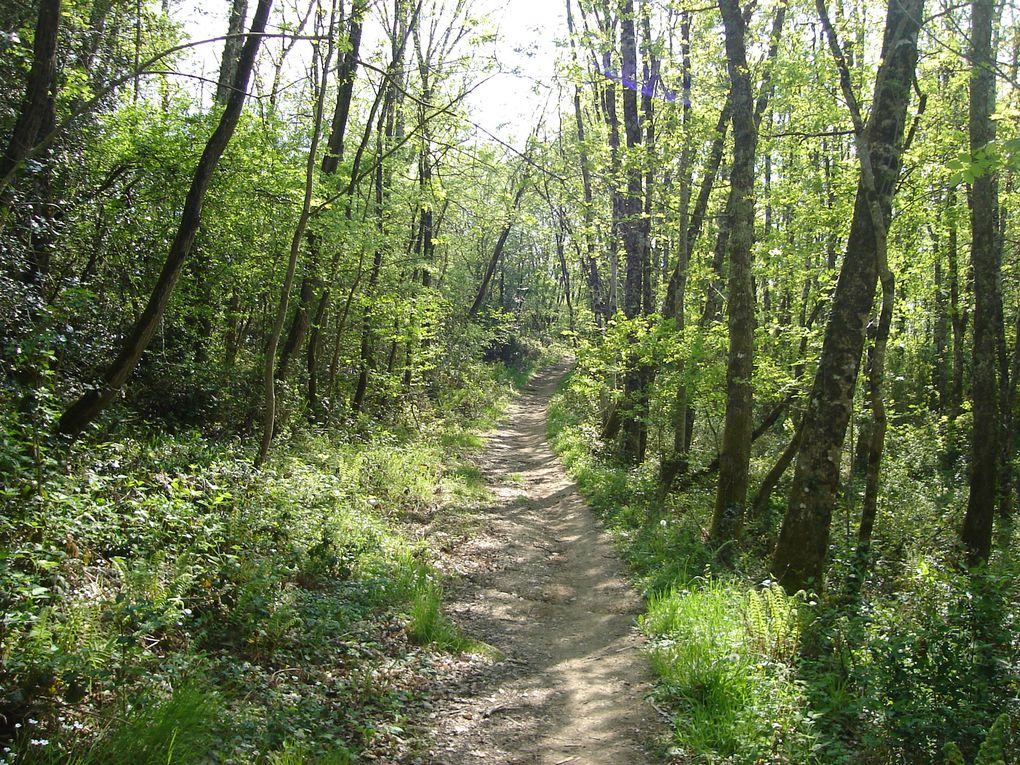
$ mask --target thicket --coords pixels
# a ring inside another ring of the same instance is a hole
[[[476,430],[491,423],[514,386],[502,366],[469,365],[470,387],[449,391],[441,405],[417,413],[417,421],[377,427],[360,438],[343,438],[328,430],[296,432],[261,470],[251,467],[251,444],[188,430],[172,434],[137,430],[68,454],[23,440],[15,417],[6,418],[2,453],[8,478],[2,501],[0,572],[3,619],[1,699],[6,741],[1,761],[13,763],[219,762],[349,762],[362,752],[389,759],[409,751],[434,650],[486,650],[460,634],[441,614],[442,575],[433,568],[429,542],[415,531],[438,513],[454,513],[485,494],[463,462],[480,443]]]
[[[772,502],[762,518],[754,518],[745,543],[723,561],[705,540],[713,511],[713,487],[705,480],[663,499],[655,466],[632,467],[620,464],[600,441],[595,378],[589,372],[594,355],[582,352],[580,369],[560,388],[548,421],[552,442],[585,496],[613,532],[647,599],[640,626],[649,638],[652,665],[660,679],[654,696],[675,715],[672,754],[679,762],[762,763],[951,763],[946,747],[959,747],[970,762],[977,754],[998,717],[999,757],[1008,763],[1019,753],[1009,722],[1018,715],[1016,690],[1020,685],[1020,658],[1013,638],[1020,627],[1020,590],[1015,531],[1005,527],[987,568],[971,573],[958,567],[957,531],[966,507],[966,489],[959,485],[959,463],[949,463],[935,423],[908,412],[893,422],[887,456],[888,492],[876,530],[871,568],[866,580],[851,598],[843,585],[822,593],[787,594],[772,579],[764,562],[782,516],[782,502]],[[836,514],[832,553],[833,581],[852,582],[857,541],[855,523],[864,487],[844,464],[848,479]],[[766,441],[757,448],[751,477],[759,480],[771,466],[769,458],[779,442]],[[711,448],[694,455],[694,467],[712,460]],[[711,422],[700,437],[710,440]]]

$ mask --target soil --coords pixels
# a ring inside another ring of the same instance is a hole
[[[437,688],[430,717],[435,721],[431,748],[413,761],[420,764],[539,763],[546,765],[633,765],[658,761],[651,751],[664,734],[662,722],[645,699],[652,679],[634,622],[641,600],[625,579],[624,567],[546,441],[546,416],[549,401],[568,365],[560,364],[538,373],[512,405],[501,427],[489,435],[481,466],[494,498],[475,520],[476,528],[440,555],[443,567],[458,574],[446,593],[447,613],[464,632],[499,649],[501,661],[471,656]]]

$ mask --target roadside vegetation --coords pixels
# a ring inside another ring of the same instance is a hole
[[[838,586],[820,596],[808,590],[789,595],[770,578],[762,554],[774,536],[780,507],[772,505],[743,545],[723,563],[706,539],[712,512],[712,486],[697,483],[663,501],[654,470],[619,465],[600,443],[590,395],[592,381],[581,366],[554,398],[549,421],[550,438],[585,497],[611,530],[647,601],[639,623],[649,642],[649,658],[659,679],[654,698],[675,720],[672,755],[679,763],[818,763],[822,765],[861,763],[954,763],[945,747],[957,747],[979,762],[1014,762],[1016,755],[1008,721],[1017,715],[1016,692],[1020,684],[1020,656],[1011,637],[1020,629],[1020,570],[1012,529],[1005,530],[989,567],[976,575],[957,568],[953,518],[962,513],[967,493],[954,488],[956,466],[947,470],[928,424],[903,420],[892,429],[887,457],[890,480],[889,510],[876,530],[874,571],[855,593]],[[857,540],[850,527],[862,486],[851,477],[838,510],[832,555],[835,577],[849,576]],[[767,459],[756,461],[756,476],[768,470]],[[707,463],[712,456],[706,451],[693,459]],[[1002,717],[995,735],[989,729]]]
[[[429,540],[419,534],[424,520],[474,504],[482,497],[469,460],[482,441],[474,434],[492,424],[525,372],[475,364],[465,371],[472,383],[433,408],[418,411],[415,424],[377,425],[357,438],[342,439],[326,431],[302,431],[285,440],[262,469],[251,467],[251,447],[241,439],[215,439],[196,431],[113,437],[77,454],[43,451],[37,465],[9,421],[3,451],[8,477],[0,528],[0,589],[3,594],[3,719],[11,730],[0,760],[10,763],[160,763],[345,763],[366,755],[392,760],[416,747],[422,701],[437,670],[437,653],[487,650],[460,633],[442,614],[442,576],[432,567]]]

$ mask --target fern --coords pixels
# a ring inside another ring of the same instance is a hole
[[[787,596],[780,586],[768,584],[760,590],[749,591],[746,596],[743,610],[746,644],[748,649],[774,662],[791,664],[796,655],[800,637],[800,622],[796,597]]]
[[[1006,743],[1009,727],[1009,722],[1007,714],[1000,714],[989,729],[972,765],[1004,765]],[[948,742],[943,749],[944,765],[967,765],[959,747],[953,742]]]
[[[1008,731],[1008,718],[1006,714],[1000,714],[996,719],[986,735],[985,739],[980,748],[973,765],[998,765],[1004,761],[1004,753]]]
[[[962,753],[958,746],[953,742],[949,742],[943,747],[944,765],[966,765],[966,763]]]

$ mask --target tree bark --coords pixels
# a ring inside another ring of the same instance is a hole
[[[633,155],[640,151],[642,146],[641,119],[638,108],[638,97],[635,89],[624,87],[621,96],[623,110],[626,147],[630,155],[625,165],[626,192],[620,198],[620,230],[625,259],[625,283],[623,311],[627,319],[634,320],[642,314],[644,291],[646,247],[645,224],[643,217],[643,202],[642,161]],[[647,435],[647,376],[640,361],[635,355],[636,339],[633,335],[629,338],[621,413],[621,432],[620,456],[625,462],[638,463],[643,459]],[[620,34],[623,80],[638,82],[634,5],[633,0],[624,0],[621,4]]]
[[[575,318],[572,300],[570,276],[565,255],[564,243],[566,235],[566,228],[564,220],[564,212],[560,210],[554,212],[558,225],[554,232],[555,245],[561,273],[561,281],[568,314],[568,319],[572,345],[576,348],[577,342],[575,331]]]
[[[949,324],[950,316],[948,295],[946,291],[943,269],[943,253],[934,231],[932,231],[932,247],[935,259],[933,275],[935,294],[932,361],[931,370],[932,386],[934,390],[934,402],[939,413],[944,414],[948,411],[949,395],[946,360],[949,355]]]
[[[961,533],[966,565],[975,566],[987,562],[991,549],[993,520],[998,483],[999,404],[996,371],[996,317],[999,300],[1000,271],[996,238],[997,195],[995,171],[987,169],[975,178],[971,187],[971,260],[974,277],[975,305],[974,309],[972,363],[973,369],[973,431],[968,505]],[[971,155],[975,156],[995,138],[995,126],[991,118],[995,102],[995,79],[993,70],[991,39],[995,6],[994,0],[974,0],[971,4],[971,63],[969,114],[969,134]]]
[[[583,205],[585,256],[583,264],[591,296],[592,308],[597,326],[604,327],[609,318],[609,314],[595,248],[593,190],[585,127],[581,102],[581,85],[575,85],[573,99],[575,126],[580,160],[584,200]],[[571,0],[566,0],[567,21],[573,62],[577,64],[577,56]]]
[[[33,61],[30,71],[23,102],[3,156],[0,160],[0,178],[7,178],[28,155],[35,145],[50,108],[49,101],[57,69],[56,55],[61,9],[61,0],[40,0],[33,44]]]
[[[757,147],[757,131],[749,70],[746,57],[744,20],[737,0],[719,0],[725,33],[725,45],[732,97],[733,159],[730,176],[730,192],[727,204],[729,223],[728,329],[729,333],[726,410],[719,478],[709,538],[717,545],[736,539],[739,535],[747,494],[753,410],[752,375],[753,371],[755,308],[752,275],[752,248],[754,240],[754,166]]]
[[[273,0],[260,0],[251,28],[240,55],[232,92],[217,127],[208,141],[196,169],[184,206],[180,223],[169,253],[146,307],[124,343],[118,356],[103,375],[102,379],[64,412],[58,423],[58,431],[74,438],[96,418],[115,396],[130,376],[159,325],[199,228],[205,195],[219,161],[236,128],[243,106],[249,81]]]
[[[242,36],[247,9],[247,0],[231,0],[227,34],[222,55],[215,99],[217,103],[224,104],[228,102],[238,63],[238,58],[243,42]]]
[[[310,324],[312,311],[316,290],[320,283],[317,275],[318,267],[318,240],[312,233],[306,233],[306,240],[312,253],[306,266],[299,291],[298,303],[286,339],[280,352],[280,357],[276,372],[276,380],[283,382],[288,378],[290,362],[294,355],[298,353]]]
[[[322,159],[321,169],[323,173],[329,175],[335,173],[339,163],[343,156],[344,141],[352,100],[362,34],[363,18],[367,7],[364,0],[357,0],[352,4],[347,47],[337,71],[338,91],[327,148]]]
[[[950,391],[950,414],[953,421],[961,415],[964,392],[965,335],[969,318],[966,306],[961,300],[958,241],[958,227],[956,217],[956,189],[950,189],[947,195],[946,213],[948,220],[947,256],[950,285],[950,322],[953,343],[952,362],[952,381]]]
[[[801,420],[797,424],[794,434],[772,467],[763,479],[751,503],[750,515],[758,521],[752,521],[752,525],[760,525],[764,531],[771,533],[771,525],[768,521],[768,515],[767,511],[771,496],[782,477],[795,457],[801,441]]]
[[[872,201],[888,221],[895,185],[899,176],[906,115],[917,58],[917,38],[924,0],[906,0],[888,5],[881,60],[871,114],[861,141],[873,166],[874,185],[878,198],[870,201],[863,178],[859,183],[847,248],[833,300],[811,396],[804,416],[803,433],[787,510],[770,569],[789,592],[809,587],[822,588],[833,508],[835,502],[843,446],[857,380],[868,318],[874,299],[879,269]]]
[[[1001,406],[1003,417],[1000,468],[999,514],[1004,520],[1012,517],[1016,507],[1016,495],[1017,484],[1016,473],[1013,462],[1017,449],[1018,436],[1017,397],[1020,380],[1020,310],[1015,317],[1014,342],[1010,367],[1010,374],[1005,398]]]

